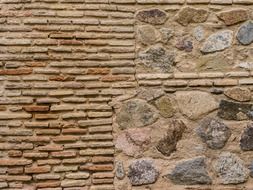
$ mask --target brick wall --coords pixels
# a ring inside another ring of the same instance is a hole
[[[187,189],[210,190],[253,189],[253,144],[252,109],[253,59],[252,55],[253,39],[253,0],[82,0],[0,0],[0,143],[0,189],[49,190],[160,190],[171,189],[180,190]]]

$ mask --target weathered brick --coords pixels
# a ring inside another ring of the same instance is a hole
[[[25,169],[25,173],[28,174],[35,174],[42,173],[46,173],[50,172],[51,168],[50,166],[33,166],[31,167],[26,167]]]
[[[1,157],[0,162],[0,166],[23,166],[31,164],[32,162],[31,160],[19,159],[2,159]]]
[[[36,106],[24,106],[23,109],[28,112],[45,112],[49,111],[49,106],[38,106],[34,105]]]

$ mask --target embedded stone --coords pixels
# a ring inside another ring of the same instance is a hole
[[[249,168],[250,170],[250,175],[253,179],[253,162],[252,162]]]
[[[159,45],[156,45],[151,47],[145,51],[139,53],[139,58],[141,62],[142,63],[147,67],[155,71],[161,72],[163,73],[170,72],[175,62],[175,54],[172,52],[167,51],[164,47]]]
[[[155,104],[157,108],[162,116],[168,118],[173,117],[175,113],[175,109],[173,105],[172,101],[169,97],[165,96],[162,97],[157,100],[156,100]]]
[[[157,178],[158,178],[159,174],[158,170],[154,167],[152,159],[140,159],[133,161],[129,167],[129,169],[128,176],[132,185],[142,185],[151,184],[155,182],[156,182]]]
[[[221,184],[237,184],[242,183],[247,181],[249,174],[249,173],[248,169],[244,166],[244,162],[238,157],[236,155],[229,152],[223,152],[214,163],[214,168],[218,175]]]
[[[116,167],[115,173],[116,177],[121,180],[124,179],[125,175],[125,170],[124,169],[123,162],[121,161],[117,161],[116,164],[115,169]]]
[[[173,36],[173,32],[174,33],[172,29],[166,28],[162,28],[159,30],[161,34],[162,42],[166,44]]]
[[[176,166],[170,174],[166,175],[166,177],[170,179],[173,183],[183,185],[189,185],[206,184],[210,184],[213,182],[212,181],[206,169],[205,157],[197,157],[192,159],[180,162]]]
[[[166,12],[163,11],[159,9],[154,8],[156,9],[150,9],[142,10],[137,13],[136,17],[139,21],[152,24],[157,25],[159,25],[165,23],[165,22],[167,18]]]
[[[245,21],[248,19],[248,14],[247,10],[243,9],[232,9],[228,11],[224,11],[217,14],[218,18],[222,20],[226,25],[231,25],[236,24],[240,22]]]
[[[177,100],[180,111],[189,118],[193,120],[199,119],[199,118],[208,113],[213,111],[218,108],[218,104],[212,95],[206,92],[198,91],[180,91],[176,92],[176,100]]]
[[[252,43],[253,41],[253,21],[251,20],[249,21],[248,21],[240,26],[240,27],[237,34],[237,38],[240,43],[244,45],[248,45]]]
[[[125,129],[131,127],[143,127],[149,125],[153,123],[158,119],[158,115],[155,113],[155,109],[145,101],[144,100],[136,99],[132,99],[134,100],[130,100],[123,104],[119,112],[116,117],[116,121],[121,129]]]
[[[177,13],[176,17],[176,21],[181,24],[181,25],[186,26],[190,23],[202,23],[206,21],[209,14],[207,10],[203,9],[199,9],[191,7],[184,7]]]
[[[252,151],[253,149],[253,124],[249,124],[245,130],[244,128],[244,131],[241,137],[240,142],[240,146],[242,150],[247,151]]]
[[[203,40],[205,35],[204,34],[204,28],[202,26],[198,26],[196,27],[195,27],[193,31],[193,35],[197,41],[202,41]]]
[[[204,43],[201,49],[201,52],[206,53],[210,53],[218,51],[221,51],[225,49],[230,47],[232,43],[233,39],[233,31],[229,30],[224,30],[215,33],[209,36],[205,42]]]
[[[211,118],[207,118],[202,121],[200,125],[196,130],[197,134],[199,135],[203,142],[205,142],[209,148],[214,149],[220,149],[224,147],[227,141],[231,135],[231,131],[225,124],[218,120]]]
[[[192,41],[191,41],[187,39],[183,39],[181,40],[176,44],[176,48],[180,50],[183,50],[187,52],[191,52],[193,48],[193,44]]]
[[[170,125],[169,129],[167,131],[166,135],[160,140],[156,146],[157,150],[162,153],[162,154],[166,156],[170,156],[172,152],[176,151],[177,142],[180,140],[181,140],[183,134],[186,128],[186,125],[182,122],[184,121],[175,120],[174,119]]]
[[[143,44],[152,44],[156,43],[159,38],[159,34],[158,32],[153,26],[149,25],[141,25],[143,26],[139,26],[137,31],[138,37]]]
[[[217,114],[220,118],[227,120],[242,120],[253,119],[253,115],[252,104],[249,104],[237,103],[225,100],[221,100],[219,106],[219,110]]]
[[[249,101],[251,100],[251,92],[248,88],[236,87],[232,87],[234,88],[229,88],[224,91],[224,94],[228,97],[234,100],[242,102]]]

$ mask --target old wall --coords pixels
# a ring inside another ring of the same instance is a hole
[[[14,0],[0,0],[0,67],[0,189],[81,190],[160,190],[171,189],[175,190],[192,189],[206,190],[213,189],[231,190],[244,189],[249,190],[253,189],[253,138],[253,126],[250,122],[253,118],[252,87],[253,49],[253,0],[247,0]]]

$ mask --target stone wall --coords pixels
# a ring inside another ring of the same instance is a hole
[[[0,189],[49,190],[181,190],[185,189],[206,190],[253,190],[253,123],[253,103],[252,99],[253,81],[253,0],[0,0],[0,37],[0,171]]]

